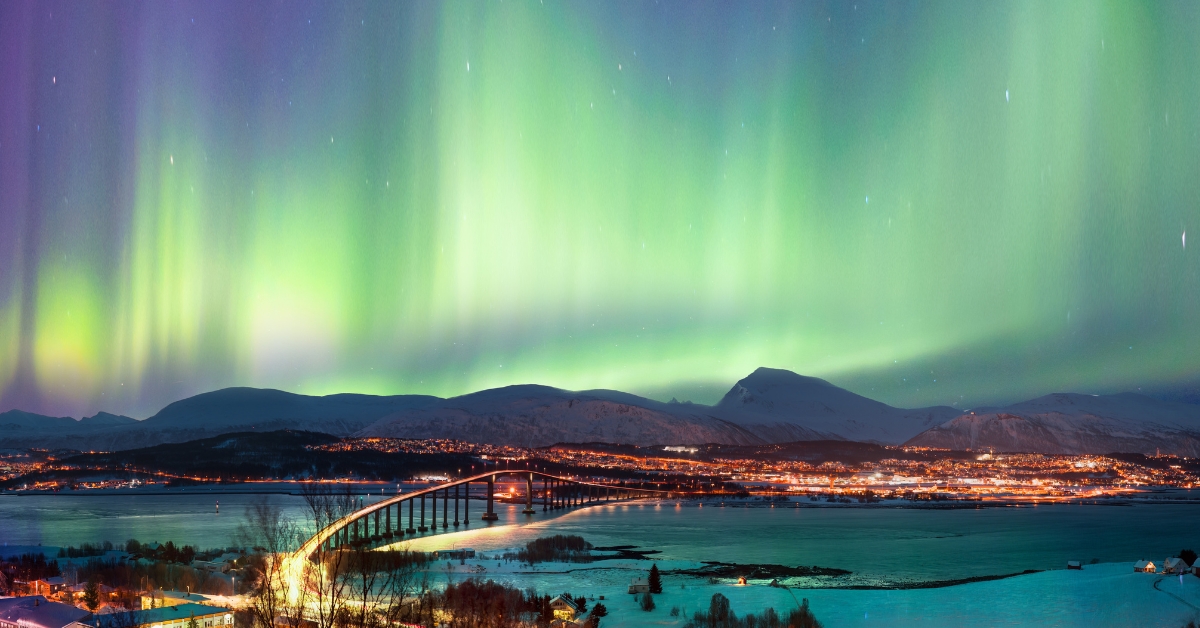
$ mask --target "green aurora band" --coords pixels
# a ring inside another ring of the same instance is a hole
[[[143,417],[176,397],[234,384],[313,392],[457,394],[512,383],[540,383],[573,389],[602,387],[710,402],[757,366],[789,367],[898,406],[1005,402],[1059,390],[1097,392],[1189,386],[1200,367],[1200,2],[566,3],[542,2],[23,4],[0,6],[0,11],[0,260],[0,387],[5,408],[81,413],[104,409]]]

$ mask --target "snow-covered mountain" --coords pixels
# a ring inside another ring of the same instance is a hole
[[[116,433],[125,428],[140,425],[138,421],[129,417],[100,412],[95,415],[77,420],[69,417],[51,417],[15,410],[0,413],[0,448],[15,448],[36,447],[55,448],[64,447],[81,450],[99,449],[98,443],[107,442],[109,434]]]
[[[525,446],[542,446],[562,442],[603,442],[633,444],[685,444],[698,443],[755,444],[763,442],[756,434],[711,414],[708,406],[660,402],[617,391],[597,390],[574,392],[538,385],[518,385],[484,391],[444,400],[423,408],[403,411],[380,420],[356,434],[362,436],[417,438],[451,438],[476,442]]]
[[[1200,457],[1200,405],[1162,401],[1135,394],[1098,396],[1059,393],[1001,408],[987,408],[964,414],[945,405],[911,410],[892,407],[840,388],[826,381],[778,369],[760,368],[736,383],[717,404],[665,403],[613,390],[570,391],[538,385],[508,386],[447,399],[417,395],[381,396],[349,394],[311,396],[266,389],[234,388],[213,391],[175,402],[143,421],[102,413],[77,421],[67,417],[46,417],[13,410],[0,414],[0,448],[32,447],[116,450],[192,440],[231,432],[299,429],[345,436],[459,439],[474,442],[528,446],[591,441],[643,445],[721,444],[751,445],[809,440],[847,440],[946,448],[1057,453],[1162,452]]]
[[[15,410],[0,414],[0,448],[36,447],[110,451],[150,446],[170,442],[181,442],[233,432],[299,429],[348,436],[382,417],[404,409],[422,407],[440,398],[418,395],[381,396],[349,394],[322,396],[301,395],[272,389],[229,388],[201,394],[169,404],[153,416],[141,421],[104,412],[78,421],[67,417],[47,417]]]
[[[741,380],[712,408],[712,413],[747,429],[767,442],[787,442],[805,440],[832,439],[897,444],[930,427],[941,423],[959,414],[959,410],[946,406],[912,409],[896,408],[856,394],[818,378],[802,376],[788,370],[760,368]]]
[[[907,441],[907,445],[955,449],[988,449],[1004,452],[1027,452],[1071,454],[1125,452],[1152,454],[1159,452],[1200,458],[1200,405],[1163,401],[1132,393],[1099,396],[1068,393],[1056,393],[1001,408],[989,408],[963,414],[923,432]]]
[[[511,386],[439,401],[423,408],[403,411],[382,419],[357,434],[363,436],[418,438],[449,438],[528,446],[594,441],[642,445],[719,443],[736,445],[787,442],[802,440],[857,440],[896,444],[958,413],[949,407],[902,410],[862,397],[819,379],[801,376],[786,370],[760,368],[736,384],[717,405],[664,403],[612,390],[568,391],[542,386]]]

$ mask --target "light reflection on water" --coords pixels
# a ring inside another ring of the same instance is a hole
[[[428,550],[450,547],[470,547],[487,552],[519,546],[536,537],[551,534],[579,534],[597,546],[632,545],[661,551],[664,559],[825,566],[920,580],[956,578],[1062,567],[1067,560],[1133,561],[1142,558],[1159,560],[1197,542],[1191,527],[1180,523],[1200,520],[1200,505],[1136,505],[1124,507],[1052,505],[1033,508],[993,508],[974,510],[723,507],[714,504],[677,506],[674,502],[603,505],[568,512],[522,515],[518,505],[499,505],[500,524],[488,526],[477,518],[484,511],[481,502],[472,502],[470,529],[415,540],[408,545],[413,549]],[[174,495],[57,495],[0,497],[0,543],[11,545],[61,545],[110,540],[172,541],[206,547],[228,546],[247,506],[260,495],[190,493]],[[303,501],[297,495],[264,496],[293,516],[302,517]]]

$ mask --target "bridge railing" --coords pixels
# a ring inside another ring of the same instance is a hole
[[[609,502],[651,498],[670,498],[672,493],[668,491],[583,481],[532,470],[496,470],[417,491],[395,496],[365,507],[344,516],[330,524],[306,541],[296,552],[297,557],[311,557],[319,548],[334,549],[344,546],[387,545],[401,539],[438,531],[439,520],[437,510],[439,492],[442,500],[441,530],[469,525],[472,485],[485,488],[486,509],[479,518],[487,523],[498,520],[494,505],[497,480],[503,477],[516,478],[525,482],[525,515],[536,514],[534,482],[542,481],[541,502],[542,512]],[[408,506],[406,525],[403,510],[406,502]],[[431,503],[427,525],[427,500]]]

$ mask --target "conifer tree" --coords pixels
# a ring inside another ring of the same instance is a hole
[[[648,579],[648,584],[650,592],[656,594],[661,594],[663,590],[660,573],[657,564],[653,564]]]
[[[99,586],[97,582],[94,578],[89,578],[83,594],[83,600],[86,607],[90,612],[95,612],[99,606],[100,602]]]

